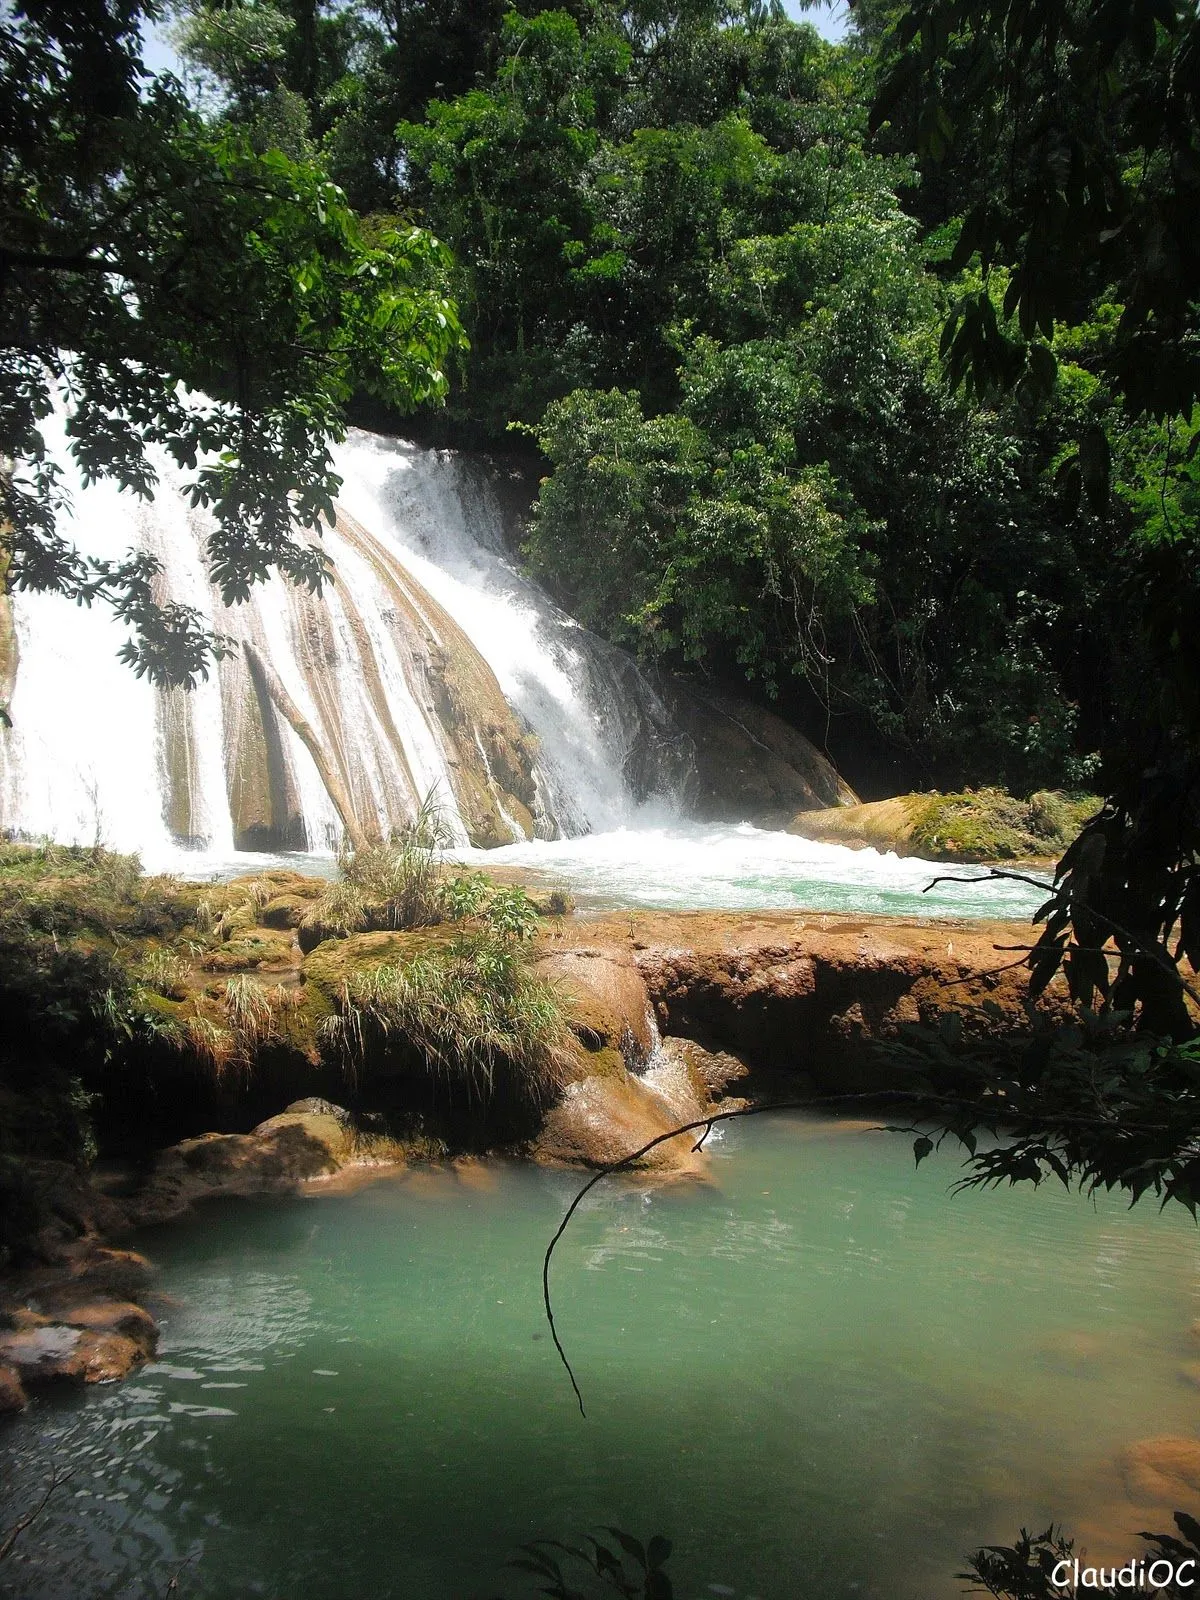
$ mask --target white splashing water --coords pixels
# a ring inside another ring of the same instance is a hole
[[[337,454],[344,487],[340,502],[397,569],[431,639],[438,641],[436,606],[425,615],[422,596],[431,596],[465,633],[494,673],[505,696],[538,738],[536,815],[547,832],[576,834],[631,822],[639,805],[622,773],[633,748],[669,728],[666,712],[630,660],[572,622],[512,566],[502,550],[499,511],[484,482],[452,456],[355,432]],[[232,691],[226,667],[189,696],[165,695],[137,678],[116,657],[126,632],[104,608],[79,609],[56,596],[17,594],[14,601],[19,663],[12,718],[0,755],[0,825],[19,834],[138,850],[148,863],[171,865],[184,844],[224,858],[234,851],[237,828],[230,793],[246,688],[243,672]],[[158,460],[159,490],[147,505],[105,483],[83,488],[64,450],[60,418],[44,430],[62,466],[74,509],[61,530],[89,554],[117,560],[133,549],[152,551],[164,563],[164,592],[265,655],[303,716],[342,749],[358,809],[375,813],[385,833],[403,807],[399,791],[434,792],[453,837],[465,844],[468,830],[454,798],[447,743],[398,633],[395,588],[365,547],[340,529],[324,536],[338,579],[317,603],[277,578],[257,587],[247,605],[226,610],[208,580],[203,553],[208,519],[188,507],[171,464]],[[309,753],[290,727],[280,728],[289,797],[310,850],[333,850],[342,827]],[[663,794],[657,801],[671,815],[675,803]]]
[[[1045,898],[1045,893],[1014,881],[985,880],[986,869],[948,866],[870,849],[854,849],[751,826],[677,822],[667,825],[642,825],[576,839],[519,843],[489,852],[459,851],[454,854],[471,866],[510,865],[528,869],[549,885],[566,886],[583,907],[652,907],[660,909],[799,909],[889,914],[906,917],[947,916],[1024,918]]]
[[[398,759],[419,792],[436,791],[465,862],[517,864],[569,885],[581,898],[613,905],[816,908],[920,914],[1017,915],[1036,897],[1018,885],[924,888],[940,870],[928,863],[824,844],[750,827],[700,826],[683,820],[667,779],[650,797],[627,773],[672,772],[671,720],[630,659],[578,626],[516,569],[502,542],[500,512],[483,476],[453,456],[355,431],[337,452],[342,505],[397,566],[466,633],[540,743],[537,778],[542,815],[560,838],[519,842],[488,852],[466,849],[467,830],[453,800],[444,746],[396,645],[393,594],[363,547],[333,531],[325,539],[339,578],[322,602],[306,601],[279,579],[258,587],[248,605],[225,611],[207,578],[203,550],[208,523],[188,506],[167,462],[153,503],[143,504],[104,483],[82,489],[65,454],[60,433],[56,448],[75,507],[62,530],[90,554],[116,560],[132,549],[150,550],[163,561],[165,592],[262,651],[305,717],[344,729],[363,807],[373,804],[383,825],[394,810]],[[163,696],[117,659],[125,631],[104,608],[80,609],[53,595],[15,596],[19,665],[10,729],[0,739],[0,829],[139,852],[147,866],[198,875],[252,870],[279,857],[236,850],[233,807],[242,716],[225,668],[188,695]],[[342,825],[305,746],[283,725],[284,763],[309,853],[288,863],[326,872]],[[171,811],[171,753],[186,766],[187,841]],[[373,695],[364,665],[364,639],[383,693]]]
[[[640,818],[678,816],[678,803],[670,793],[636,797],[625,776],[630,755],[647,737],[670,743],[670,719],[629,657],[599,639],[551,603],[542,590],[517,570],[502,543],[500,511],[484,480],[467,475],[456,457],[355,430],[334,456],[344,484],[339,498],[351,515],[387,542],[426,589],[456,619],[495,674],[508,701],[524,716],[540,740],[550,808],[567,836],[611,830]]]

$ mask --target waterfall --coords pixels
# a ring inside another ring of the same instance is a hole
[[[256,588],[247,604],[227,609],[207,577],[204,542],[212,524],[186,502],[178,472],[164,459],[155,461],[160,486],[149,504],[120,493],[113,484],[81,485],[51,420],[45,431],[62,465],[72,504],[60,527],[87,554],[116,559],[131,549],[150,551],[162,562],[161,596],[191,606],[240,645],[193,692],[154,689],[116,658],[126,632],[104,608],[77,608],[58,596],[16,593],[12,606],[18,664],[9,727],[0,739],[0,829],[25,836],[109,844],[166,864],[181,850],[336,849],[348,807],[366,832],[384,837],[432,793],[455,841],[492,846],[538,837],[552,839],[621,827],[650,802],[667,815],[678,809],[690,746],[632,660],[575,624],[517,569],[503,546],[500,509],[483,472],[455,456],[355,431],[335,453],[342,484],[336,526],[323,536],[336,580],[318,598],[275,577]]]

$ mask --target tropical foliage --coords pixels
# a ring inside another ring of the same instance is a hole
[[[194,684],[216,646],[196,612],[156,594],[153,556],[98,562],[75,548],[62,528],[65,491],[43,431],[55,407],[65,407],[68,446],[84,481],[107,477],[142,498],[152,492],[164,453],[188,478],[192,502],[212,512],[211,569],[228,603],[273,569],[316,589],[325,573],[319,547],[295,534],[330,519],[336,482],[327,447],[342,427],[345,401],[365,388],[404,408],[444,393],[446,362],[462,337],[445,288],[443,250],[426,232],[409,224],[368,236],[321,168],[254,142],[233,124],[206,125],[169,79],[149,80],[140,60],[140,28],[153,9],[139,2],[81,9],[30,1],[0,18],[0,215],[0,524],[8,587],[58,591],[85,605],[106,601],[132,629],[124,652],[136,670],[163,684]]]

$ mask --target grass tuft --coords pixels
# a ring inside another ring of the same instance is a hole
[[[455,1094],[484,1104],[498,1098],[530,1108],[547,1104],[561,1090],[568,1070],[570,1034],[558,998],[550,986],[532,974],[524,950],[509,935],[487,929],[456,938],[439,951],[424,952],[403,963],[367,968],[346,980],[337,1001],[337,1012],[321,1024],[322,1037],[341,1055],[347,1068],[356,1072],[370,1055],[395,1053],[411,1058],[429,1077]]]
[[[247,974],[240,974],[226,980],[222,1002],[233,1045],[233,1058],[248,1068],[252,1065],[256,1054],[264,1046],[282,1042],[284,1025],[290,1012],[297,1008],[303,998],[298,991],[279,984],[268,990]]]
[[[152,993],[165,998],[178,999],[185,995],[188,972],[188,965],[177,952],[168,948],[156,948],[146,952],[133,969],[132,976],[135,982]]]

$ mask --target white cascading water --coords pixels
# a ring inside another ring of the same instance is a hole
[[[622,774],[632,743],[667,725],[667,715],[632,663],[572,622],[506,560],[497,532],[500,516],[486,486],[454,457],[356,432],[336,453],[347,525],[324,534],[337,579],[315,603],[278,578],[257,587],[249,604],[226,611],[204,571],[205,517],[189,508],[171,465],[159,461],[160,489],[148,505],[106,483],[82,488],[59,439],[57,452],[74,508],[62,528],[88,554],[114,559],[131,549],[151,550],[162,561],[164,592],[252,646],[268,660],[302,715],[335,745],[345,740],[362,810],[374,808],[383,831],[397,820],[399,789],[434,795],[452,835],[464,844],[469,835],[448,768],[453,760],[398,638],[397,598],[417,614],[427,645],[449,648],[444,610],[491,668],[505,698],[536,736],[536,830],[552,836],[616,827],[632,819],[637,804]],[[139,850],[147,861],[168,862],[184,845],[223,857],[236,848],[227,758],[238,713],[216,672],[190,695],[164,694],[137,678],[116,657],[125,632],[104,608],[80,609],[51,594],[14,596],[19,665],[0,771],[0,823],[11,832]],[[307,750],[290,727],[282,727],[287,769],[308,850],[335,849],[342,824]],[[172,826],[168,787],[187,787],[187,827]],[[496,806],[514,840],[530,831],[507,812],[498,787]]]
[[[259,858],[245,848],[268,787],[289,848],[328,858],[342,835],[342,819],[296,726],[270,712],[247,664],[261,658],[342,774],[356,815],[374,814],[383,833],[433,792],[464,860],[509,862],[536,870],[606,903],[1017,915],[1037,897],[1017,884],[925,890],[938,867],[750,827],[689,824],[679,813],[689,746],[631,659],[578,626],[516,569],[504,546],[499,508],[484,475],[454,456],[355,431],[337,451],[340,526],[324,536],[337,578],[319,601],[274,578],[241,607],[224,609],[207,576],[203,547],[209,524],[182,498],[177,473],[164,461],[154,502],[144,504],[106,484],[81,487],[51,422],[74,511],[61,527],[87,554],[116,560],[132,549],[150,550],[163,562],[163,591],[248,645],[191,693],[156,691],[117,659],[125,631],[104,608],[82,609],[50,594],[13,596],[19,660],[9,728],[0,737],[0,831],[138,851],[146,865],[195,873],[251,867]],[[464,813],[462,770],[472,763],[492,821],[487,852],[467,846],[482,829]],[[531,767],[521,802],[496,766],[506,738],[522,747]],[[447,735],[446,684],[480,709]]]
[[[540,775],[548,788],[547,802],[562,834],[573,836],[619,828],[647,815],[647,795],[635,791],[626,776],[630,755],[649,737],[663,746],[657,789],[649,810],[676,817],[683,760],[675,761],[668,713],[629,657],[572,620],[513,565],[502,540],[500,511],[486,481],[454,456],[357,430],[333,453],[343,484],[338,500],[359,523],[384,537],[424,588],[456,619],[493,671],[507,699],[535,731],[541,748]]]

